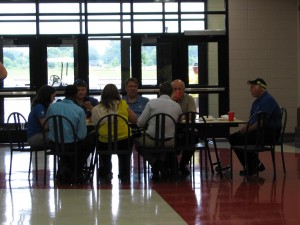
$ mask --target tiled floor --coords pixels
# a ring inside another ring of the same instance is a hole
[[[52,179],[52,175],[48,171],[47,186],[43,186],[43,154],[39,153],[39,181],[37,182],[33,179],[28,180],[27,175],[29,153],[18,153],[14,155],[12,179],[8,182],[8,177],[10,154],[8,146],[0,145],[0,224],[35,224],[39,225],[54,224],[91,225],[95,224],[112,225],[179,225],[183,224],[196,225],[273,225],[300,225],[300,150],[290,144],[285,146],[285,156],[287,167],[287,176],[283,175],[280,153],[276,153],[277,165],[277,180],[273,182],[271,161],[267,153],[261,154],[261,158],[267,168],[266,172],[261,173],[259,178],[253,178],[246,184],[239,175],[240,166],[234,158],[234,170],[232,179],[227,176],[221,180],[218,174],[205,176],[204,171],[200,177],[199,163],[197,160],[195,179],[188,177],[177,182],[162,182],[158,183],[138,181],[135,156],[133,158],[133,178],[130,185],[121,185],[117,178],[117,169],[114,165],[114,177],[110,185],[96,185],[90,184],[74,186],[55,185]],[[228,151],[223,149],[220,154],[223,163],[228,162]],[[218,144],[222,148],[227,148],[226,144]],[[115,166],[117,160],[114,156],[113,162]]]

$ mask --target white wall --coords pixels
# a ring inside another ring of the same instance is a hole
[[[300,104],[300,92],[298,92],[298,88],[300,77],[298,70],[299,65],[298,48],[299,39],[298,34],[299,29],[298,0],[229,0],[229,62],[230,96],[230,110],[235,111],[238,118],[247,119],[253,99],[249,92],[249,87],[245,81],[259,77],[263,78],[267,82],[268,90],[277,100],[280,105],[286,107],[288,111],[288,122],[286,132],[293,133],[297,123],[297,108]]]

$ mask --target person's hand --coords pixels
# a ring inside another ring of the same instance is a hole
[[[171,99],[177,102],[181,100],[181,96],[180,93],[176,92],[173,92],[172,97],[171,95]]]
[[[83,101],[83,106],[88,110],[90,111],[94,108],[93,107],[90,101],[85,101],[84,103]]]

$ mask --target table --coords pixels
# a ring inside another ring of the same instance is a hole
[[[239,126],[241,124],[245,124],[248,122],[243,120],[237,119],[230,121],[228,119],[218,118],[212,118],[214,119],[210,119],[206,120],[206,124],[208,125],[207,138],[212,139],[213,144],[216,158],[216,162],[213,162],[211,166],[212,173],[214,173],[213,166],[217,164],[218,172],[220,173],[220,177],[223,178],[223,174],[222,171],[223,171],[230,168],[228,166],[224,167],[223,167],[219,157],[218,151],[216,143],[216,138],[215,131],[218,130],[216,131],[222,130],[219,128],[224,128],[235,127]],[[201,120],[197,120],[196,123],[198,125],[200,130],[202,125],[205,123]],[[229,133],[228,134],[224,134],[223,137],[227,138]]]

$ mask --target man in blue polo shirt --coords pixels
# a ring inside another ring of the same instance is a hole
[[[278,139],[280,134],[281,126],[281,111],[279,106],[276,100],[271,96],[267,90],[267,85],[265,81],[261,78],[257,78],[257,79],[246,82],[250,85],[250,91],[252,96],[256,98],[253,103],[250,112],[249,119],[253,115],[260,111],[270,113],[271,115],[271,120],[275,121],[276,131],[276,139]],[[256,169],[252,167],[256,160],[258,166],[258,170],[261,172],[265,170],[265,166],[260,161],[255,153],[248,153],[249,176],[256,173]],[[239,131],[231,135],[230,136],[229,141],[231,145],[239,145],[244,144],[244,135],[246,130],[246,126],[243,126]],[[243,153],[244,152],[236,151],[237,156],[242,165],[245,165]],[[256,135],[248,135],[248,144],[255,143]],[[256,121],[250,121],[250,128],[251,132],[255,133]],[[271,140],[272,132],[266,134],[265,140]],[[239,172],[242,176],[246,175],[246,171],[243,170]]]
[[[78,90],[75,85],[68,85],[65,89],[65,97],[62,101],[54,103],[50,105],[47,111],[47,116],[57,115],[61,115],[67,117],[71,121],[75,128],[78,139],[78,162],[77,167],[79,176],[81,176],[83,171],[83,167],[90,153],[94,147],[93,143],[90,144],[86,138],[87,134],[86,120],[86,116],[84,110],[80,106],[76,104],[76,98]],[[60,158],[60,168],[57,173],[59,182],[66,183],[74,182],[71,179],[74,169],[74,159],[71,157],[65,156]],[[71,132],[65,132],[64,138],[65,146],[65,151],[73,151],[73,145],[71,144],[74,140],[70,125],[64,123],[64,130]],[[55,145],[54,131],[52,123],[49,123],[49,132],[50,146]],[[79,180],[75,182],[82,182],[82,177],[79,177]]]
[[[124,98],[124,99],[132,110],[133,110],[138,117],[141,115],[144,109],[146,104],[148,103],[149,99],[138,94],[138,88],[139,84],[136,78],[130,78],[126,80],[125,85],[126,90],[127,94]]]

